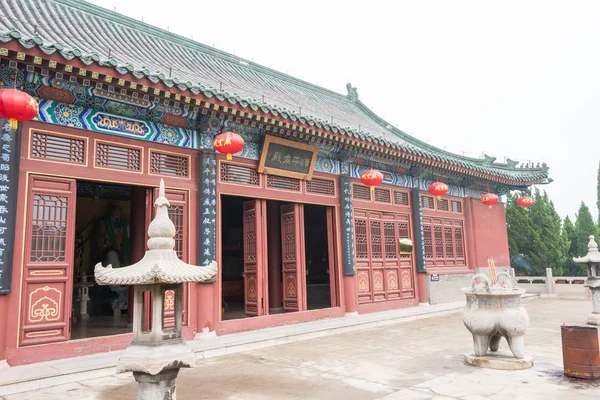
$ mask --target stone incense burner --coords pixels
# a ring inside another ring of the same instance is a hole
[[[524,336],[529,325],[529,317],[527,312],[521,304],[521,297],[525,292],[525,290],[514,287],[510,275],[502,271],[493,282],[485,274],[478,274],[473,277],[471,287],[462,290],[466,297],[466,305],[463,315],[463,322],[467,329],[472,333],[475,357],[466,355],[464,360],[471,364],[493,368],[497,368],[487,362],[476,362],[472,359],[486,357],[489,348],[493,353],[498,351],[502,336],[506,339],[514,357],[495,354],[491,358],[495,360],[510,358],[520,360],[525,359],[524,344]],[[497,367],[501,369],[517,369],[514,367]]]

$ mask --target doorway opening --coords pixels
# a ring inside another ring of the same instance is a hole
[[[106,267],[109,263],[115,268],[125,267],[137,261],[136,256],[139,252],[139,243],[145,243],[145,188],[77,180],[77,187],[75,245],[71,339],[78,339],[127,333],[131,330],[130,325],[129,288],[125,286],[101,286],[96,284],[94,278],[94,266],[99,263]]]
[[[222,283],[222,298],[221,305],[222,319],[226,320],[243,318],[247,317],[245,310],[244,263],[243,234],[243,204],[251,199],[240,197],[223,195],[221,198],[221,246]]]
[[[317,309],[328,308],[332,306],[331,297],[330,272],[330,248],[327,219],[327,207],[315,205],[305,204],[304,209],[305,258],[306,272],[306,285],[307,309]]]

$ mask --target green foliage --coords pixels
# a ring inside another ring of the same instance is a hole
[[[563,275],[568,252],[569,244],[565,237],[561,232],[562,225],[562,221],[555,209],[553,202],[549,200],[545,191],[542,195],[537,188],[534,197],[534,203],[530,208],[530,217],[537,233],[533,239],[533,251],[530,255],[533,264],[533,268],[535,275],[545,275],[545,268],[552,268],[555,276]]]
[[[563,225],[563,229],[562,233],[565,239],[569,244],[567,255],[567,259],[565,265],[565,274],[570,276],[577,275],[581,275],[581,266],[573,262],[573,257],[577,256],[576,250],[576,246],[577,242],[575,236],[575,227],[568,215],[564,221]]]

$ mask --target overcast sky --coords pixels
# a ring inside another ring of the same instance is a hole
[[[575,215],[581,201],[585,201],[596,216],[596,177],[600,153],[600,1],[437,1],[288,1],[254,1],[130,0],[91,0],[96,4],[159,27],[344,94],[347,81],[357,87],[361,101],[398,128],[432,144],[460,154],[479,156],[484,152],[503,161],[505,157],[523,161],[548,162],[554,183],[544,186],[561,216]]]

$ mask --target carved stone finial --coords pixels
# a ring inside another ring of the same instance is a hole
[[[592,263],[600,263],[600,252],[598,249],[598,244],[596,243],[594,235],[590,235],[588,245],[588,254],[583,257],[573,257],[574,262],[583,264]]]
[[[358,95],[357,88],[352,86],[351,83],[347,83],[346,88],[347,86],[347,96],[350,100],[354,102],[358,101]]]
[[[155,219],[150,223],[148,230],[149,239],[148,242],[148,249],[151,250],[162,249],[173,250],[175,245],[175,239],[176,229],[168,214],[169,202],[165,195],[164,179],[160,180],[159,195],[154,204],[157,207]]]
[[[595,239],[594,235],[590,235],[589,237],[588,250],[590,252],[598,252],[598,246],[596,242],[595,243]]]

